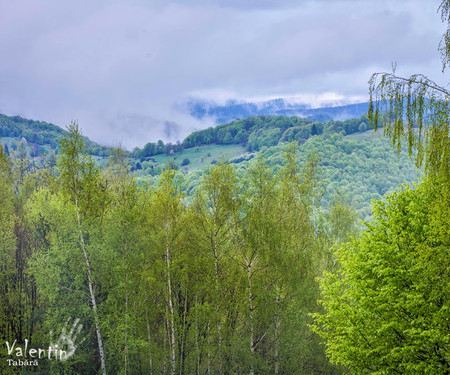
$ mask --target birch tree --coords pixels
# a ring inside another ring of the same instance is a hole
[[[57,164],[60,173],[59,184],[51,189],[44,187],[37,191],[30,200],[29,209],[29,220],[35,231],[44,234],[43,247],[33,261],[32,269],[42,293],[54,308],[49,311],[48,322],[50,329],[54,330],[75,314],[81,319],[92,318],[95,334],[100,368],[102,373],[106,375],[106,364],[104,342],[102,337],[98,298],[98,281],[93,264],[98,262],[101,252],[97,251],[99,245],[102,241],[99,226],[107,206],[105,186],[98,169],[90,157],[84,154],[84,141],[77,125],[73,122],[69,127],[69,137],[61,140],[61,154]],[[88,297],[89,305],[86,304],[86,293]]]

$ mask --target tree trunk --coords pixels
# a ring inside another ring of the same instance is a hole
[[[216,221],[214,217],[213,245],[215,264],[215,277],[216,301],[215,308],[216,312],[218,335],[218,357],[219,375],[222,375],[223,371],[222,356],[222,329],[220,313],[220,305],[221,297],[219,294],[220,290],[219,285],[219,257],[217,245],[217,238]]]
[[[198,315],[198,312],[196,308],[195,314],[195,332],[196,350],[197,354],[196,365],[196,375],[199,375],[200,373],[200,354],[199,335]],[[198,306],[197,295],[195,297],[195,305],[196,307]]]
[[[248,290],[248,297],[249,315],[249,319],[250,337],[249,335],[250,352],[251,356],[250,357],[251,362],[250,366],[250,375],[254,375],[254,369],[253,365],[254,359],[254,352],[255,348],[254,343],[254,335],[253,312],[254,308],[253,304],[252,283],[252,273],[253,261],[247,265]]]
[[[187,334],[187,321],[186,323],[188,304],[187,305],[188,298],[188,294],[187,287],[185,287],[184,306],[183,315],[181,343],[180,344],[180,352],[179,356],[180,360],[179,373],[181,375],[184,373],[185,361],[186,356],[185,349],[185,345]]]
[[[149,371],[150,375],[154,374],[153,373],[152,359],[151,340],[151,333],[149,321],[148,316],[147,307],[145,313],[146,314],[146,318],[147,336],[149,348]]]
[[[163,335],[164,339],[163,348],[164,355],[163,356],[163,375],[166,375],[166,371],[167,367],[166,361],[167,355],[166,356],[167,339],[169,335],[169,329],[168,316],[167,299],[166,302],[166,312],[164,322],[164,330]]]
[[[128,275],[126,272],[125,292],[125,328],[124,337],[125,342],[124,353],[124,371],[125,375],[127,374],[128,360],[128,348],[127,341],[128,329],[127,325],[128,323],[128,298],[127,281]]]
[[[280,300],[279,295],[279,289],[277,285],[276,290],[276,300],[275,302],[276,306],[274,326],[274,374],[278,374],[279,372],[279,327],[280,323],[279,318],[279,304]]]
[[[169,344],[171,352],[171,375],[175,375],[176,369],[176,363],[175,340],[175,333],[174,310],[172,296],[171,274],[170,269],[170,251],[168,235],[166,237],[166,252],[165,256],[167,272],[167,289],[170,321],[169,319],[170,327],[169,326],[170,331],[170,337]]]
[[[77,199],[75,203],[76,209],[77,221],[79,232],[79,242],[82,249],[85,261],[88,278],[88,283],[91,301],[97,338],[101,364],[102,372],[103,375],[106,375],[105,355],[100,330],[100,325],[97,308],[97,304],[95,295],[95,291],[90,264],[86,248],[82,231],[79,211]]]

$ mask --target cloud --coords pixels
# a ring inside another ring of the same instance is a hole
[[[184,112],[181,103],[190,97],[196,96],[213,100],[286,97],[318,98],[328,91],[347,98],[367,95],[367,81],[373,71],[389,69],[391,61],[398,61],[400,73],[423,72],[429,74],[439,71],[439,57],[436,51],[442,28],[434,5],[425,0],[385,1],[368,0],[300,1],[250,0],[178,1],[64,1],[38,0],[0,1],[0,48],[3,52],[0,61],[0,113],[17,114],[63,125],[77,118],[86,135],[101,143],[110,144],[120,141],[128,148],[161,138],[166,141],[181,139],[192,130],[211,125],[198,122]],[[443,78],[438,74],[432,77],[438,81]]]

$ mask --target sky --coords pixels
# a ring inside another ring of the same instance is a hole
[[[213,119],[196,120],[190,116],[186,108],[187,101],[199,99],[220,103],[233,99],[240,101],[258,101],[277,98],[299,101],[315,106],[337,99],[347,103],[367,101],[368,95],[368,81],[372,73],[391,70],[392,63],[397,62],[397,74],[423,73],[443,84],[449,82],[441,71],[438,45],[445,28],[437,11],[440,1],[426,0],[132,0],[62,1],[52,0],[0,0],[0,113],[51,122],[62,127],[77,120],[85,135],[104,145],[121,145],[128,149],[161,139],[167,142],[181,140],[192,131],[212,125]]]

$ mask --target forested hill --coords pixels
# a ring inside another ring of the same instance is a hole
[[[136,147],[131,154],[132,157],[139,158],[179,152],[183,149],[213,144],[220,145],[228,145],[232,144],[244,146],[248,151],[257,151],[264,146],[270,147],[285,142],[297,141],[300,145],[311,136],[325,133],[342,133],[346,135],[365,131],[369,128],[366,116],[340,121],[319,122],[304,118],[293,116],[289,117],[283,116],[267,116],[263,115],[238,120],[225,124],[191,133],[182,143],[173,144],[160,141],[147,143],[142,149]],[[7,149],[11,146],[15,147],[14,142],[23,138],[29,145],[31,156],[44,155],[47,151],[57,149],[59,139],[63,136],[67,135],[67,131],[51,123],[26,119],[19,116],[8,116],[0,114],[0,135]],[[97,156],[108,156],[110,152],[109,147],[99,145],[88,138],[84,137],[88,153]]]
[[[30,152],[31,156],[36,156],[41,155],[50,150],[57,150],[60,138],[68,135],[67,131],[56,125],[41,121],[37,121],[23,118],[19,116],[7,116],[0,113],[0,136],[6,145],[6,149],[14,146],[16,140],[25,139],[30,148]],[[110,150],[107,146],[102,146],[92,141],[88,137],[83,137],[89,154],[99,156],[108,156]]]
[[[330,121],[325,123],[294,116],[289,117],[283,116],[268,116],[262,115],[238,120],[191,133],[180,145],[165,144],[161,140],[157,143],[149,142],[141,149],[136,147],[133,152],[133,156],[141,158],[166,153],[177,152],[182,148],[189,148],[213,144],[220,145],[242,145],[249,151],[257,151],[264,146],[270,147],[285,142],[296,141],[300,144],[304,142],[311,136],[327,133],[342,133],[347,135],[368,130],[368,121],[366,115],[343,121]]]
[[[407,156],[403,155],[399,158],[388,139],[382,136],[381,131],[375,134],[369,128],[367,118],[363,116],[353,119],[323,123],[297,117],[273,116],[258,116],[239,120],[212,128],[194,132],[183,141],[176,144],[165,144],[161,141],[147,143],[142,149],[136,148],[131,152],[126,152],[126,162],[131,172],[136,176],[138,183],[155,184],[167,164],[185,174],[187,194],[193,193],[200,182],[204,171],[220,161],[228,161],[235,166],[237,170],[245,170],[252,165],[256,155],[260,154],[276,169],[283,165],[283,155],[286,144],[295,141],[298,145],[300,159],[304,161],[310,153],[315,153],[319,156],[320,174],[324,189],[322,203],[325,207],[329,205],[337,194],[345,194],[357,211],[360,218],[368,219],[370,215],[370,200],[381,199],[386,192],[396,189],[398,184],[417,181],[419,173]],[[26,154],[35,160],[36,167],[47,162],[45,155],[59,152],[58,140],[63,136],[67,135],[67,131],[48,123],[0,115],[0,134],[7,153],[9,148],[13,150],[26,141]],[[102,167],[106,166],[111,149],[94,143],[85,137],[88,153],[95,156],[96,162]]]
[[[330,121],[327,123],[320,122],[294,116],[290,117],[280,116],[266,116],[250,117],[245,119],[237,120],[227,124],[192,133],[183,142],[186,148],[212,143],[221,144],[241,144],[246,145],[249,151],[256,151],[265,146],[269,147],[282,142],[296,141],[302,143],[311,136],[329,132],[337,133],[342,132],[346,135],[358,132],[363,132],[368,129],[367,122],[367,118],[365,115],[360,117],[343,121]]]

